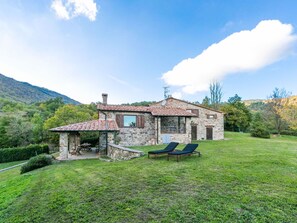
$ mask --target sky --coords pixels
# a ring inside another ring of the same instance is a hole
[[[108,93],[108,103],[115,104],[143,101],[161,101],[164,97],[164,87],[168,86],[173,97],[194,102],[201,102],[205,96],[209,96],[209,84],[216,81],[222,84],[223,102],[237,93],[243,100],[252,99],[266,99],[272,92],[275,87],[284,88],[297,96],[297,12],[297,1],[293,0],[168,0],[14,0],[0,0],[0,73],[15,79],[62,93],[82,103],[86,103],[102,101],[102,93]]]

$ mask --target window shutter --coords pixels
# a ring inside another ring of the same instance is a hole
[[[123,128],[124,125],[123,120],[123,115],[119,114],[117,114],[116,117],[116,122],[119,128]]]
[[[197,115],[198,118],[199,116],[199,110],[197,109],[192,109],[191,112],[196,115]]]
[[[140,128],[144,128],[144,116],[142,115],[138,115],[137,118],[137,127]]]

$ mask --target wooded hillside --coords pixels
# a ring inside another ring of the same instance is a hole
[[[46,101],[50,99],[58,98],[62,98],[62,101],[67,104],[80,104],[79,102],[72,99],[66,96],[50,90],[36,86],[30,84],[25,82],[20,82],[13,79],[0,74],[0,98],[2,98],[10,101],[21,102],[29,104],[33,103]]]

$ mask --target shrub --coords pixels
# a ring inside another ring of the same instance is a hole
[[[53,164],[52,163],[53,156],[49,155],[42,154],[31,158],[30,159],[26,164],[21,167],[21,174],[31,171],[35,169],[36,169],[49,165]]]
[[[257,127],[252,129],[251,131],[251,135],[252,137],[265,138],[270,138],[270,134],[268,130],[260,126]]]
[[[250,132],[252,137],[266,138],[270,138],[270,134],[268,130],[265,126],[263,120],[263,118],[260,113],[256,113],[253,118],[252,125],[251,123],[251,128]]]
[[[48,145],[30,145],[26,147],[25,147],[5,148],[0,150],[0,163],[7,162],[17,161],[21,160],[25,160],[30,158],[39,154],[46,153],[48,154],[49,153],[49,149]]]
[[[284,130],[279,133],[282,135],[286,135],[297,136],[297,131],[295,130]]]

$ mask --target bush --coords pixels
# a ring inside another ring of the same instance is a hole
[[[49,153],[49,149],[48,145],[30,145],[26,147],[25,147],[5,148],[0,150],[0,163],[7,162],[17,161],[21,160],[25,160],[30,158],[39,154],[46,153],[48,154]]]
[[[259,126],[257,127],[252,129],[251,131],[251,135],[252,137],[265,138],[270,138],[270,134],[268,130],[263,127]]]
[[[270,138],[270,134],[264,123],[262,115],[260,113],[256,113],[253,118],[253,120],[251,124],[251,128],[250,132],[252,137],[265,138]]]
[[[52,163],[53,156],[49,155],[42,154],[31,158],[30,159],[26,164],[21,167],[21,174],[31,171],[35,169],[37,169],[45,166],[53,164]]]
[[[297,131],[295,130],[283,130],[279,133],[282,135],[286,135],[297,136]]]

